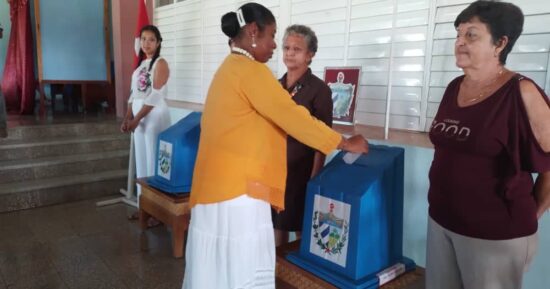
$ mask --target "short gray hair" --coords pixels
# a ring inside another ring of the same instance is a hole
[[[303,37],[306,43],[308,50],[309,51],[315,54],[317,51],[318,45],[318,41],[316,36],[313,30],[309,27],[308,26],[295,24],[288,27],[285,32],[283,39],[283,43],[289,35],[299,35]]]

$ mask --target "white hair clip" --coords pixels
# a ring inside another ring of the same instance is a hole
[[[246,22],[243,15],[242,9],[239,8],[236,12],[237,18],[239,25],[241,28],[246,25]]]

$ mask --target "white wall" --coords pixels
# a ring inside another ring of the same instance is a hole
[[[390,90],[389,127],[419,131],[423,131],[428,128],[440,102],[444,89],[450,80],[462,72],[454,65],[453,46],[456,33],[452,23],[457,15],[471,1],[455,0],[262,0],[258,1],[271,9],[278,20],[278,40],[282,38],[283,28],[296,23],[310,25],[316,32],[319,39],[319,50],[311,66],[314,73],[322,78],[325,66],[361,66],[362,70],[355,121],[361,124],[384,126],[385,122],[388,94]],[[209,84],[216,69],[228,52],[227,39],[220,30],[220,18],[225,13],[236,9],[245,2],[232,0],[185,0],[155,8],[154,21],[163,33],[163,53],[170,63],[172,74],[169,84],[170,99],[203,103]],[[550,76],[547,72],[550,60],[550,7],[545,0],[513,0],[526,14],[524,31],[509,58],[508,67],[532,78],[549,93],[550,89]],[[285,71],[280,50],[268,64],[276,76],[281,76]],[[163,0],[168,3],[174,0]]]

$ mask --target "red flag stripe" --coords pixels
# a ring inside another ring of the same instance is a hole
[[[140,32],[142,27],[150,24],[146,6],[146,0],[137,0],[139,1],[138,8],[138,15],[136,28],[135,33],[135,41],[134,62],[134,68],[137,64],[139,59],[138,60],[138,55],[140,48],[139,44],[140,42]]]

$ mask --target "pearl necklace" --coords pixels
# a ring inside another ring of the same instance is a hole
[[[245,56],[254,61],[255,59],[249,52],[241,48],[235,46],[231,48],[231,51],[237,53],[241,54]]]
[[[497,74],[497,75],[489,84],[485,85],[478,96],[473,98],[467,99],[464,101],[467,103],[471,103],[479,100],[485,97],[487,92],[490,91],[491,86],[494,84],[500,79],[504,72],[504,69],[501,69]]]

